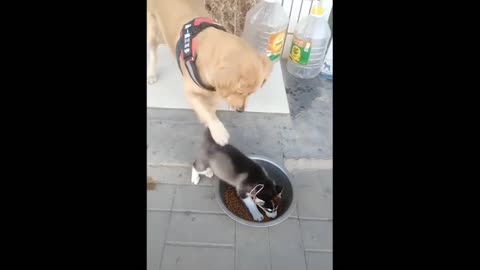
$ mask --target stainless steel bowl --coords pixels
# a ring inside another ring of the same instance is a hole
[[[282,195],[283,213],[280,213],[275,219],[265,222],[257,222],[245,220],[237,216],[226,207],[224,200],[224,193],[228,185],[222,181],[215,181],[215,194],[217,202],[222,210],[231,218],[237,222],[252,227],[270,227],[279,224],[287,219],[291,214],[295,208],[294,193],[294,189],[286,170],[281,166],[264,157],[254,156],[249,157],[265,169],[271,178],[273,178],[276,182],[284,187]]]

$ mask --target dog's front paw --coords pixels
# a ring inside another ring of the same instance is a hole
[[[264,217],[261,213],[257,211],[257,212],[252,213],[252,216],[255,221],[261,221],[265,218]]]
[[[148,84],[150,85],[155,84],[158,80],[158,75],[156,74],[150,74],[147,76]]]
[[[228,132],[224,126],[220,121],[217,121],[210,125],[209,126],[209,127],[212,137],[216,143],[220,145],[221,146],[223,146],[227,144],[229,140],[229,136],[230,136]]]

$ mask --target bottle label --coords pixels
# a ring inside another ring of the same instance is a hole
[[[286,30],[283,31],[271,34],[269,38],[267,51],[267,55],[271,61],[273,61],[280,57],[283,48],[284,42],[286,35]]]
[[[308,39],[301,39],[295,36],[294,35],[292,42],[292,44],[289,57],[295,63],[301,65],[306,65],[308,64],[311,50],[311,41]]]

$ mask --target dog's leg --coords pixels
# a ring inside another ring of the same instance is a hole
[[[221,146],[228,144],[229,138],[229,134],[222,122],[215,116],[215,119],[212,120],[207,123],[207,125],[209,128],[211,132],[212,137],[215,141],[215,142]]]
[[[226,145],[228,143],[230,135],[223,124],[218,118],[215,113],[217,104],[207,97],[192,93],[190,91],[186,91],[187,93],[187,98],[191,104],[194,110],[202,123],[204,123],[210,130],[212,137],[216,143],[222,146]]]
[[[204,162],[199,162],[199,160],[196,160],[193,164],[192,168],[192,172],[191,181],[194,185],[198,185],[198,184],[200,180],[200,175],[204,175],[209,178],[213,177],[213,170]]]
[[[262,221],[264,218],[263,214],[259,211],[255,203],[251,197],[249,195],[245,194],[242,196],[240,196],[242,200],[248,209],[252,216],[255,221]]]
[[[148,84],[154,84],[158,79],[158,75],[156,70],[157,56],[157,50],[159,43],[159,28],[156,21],[155,17],[152,13],[148,12],[147,15],[147,44],[149,49],[150,57],[149,62],[147,68],[147,76]]]
[[[150,57],[149,61],[147,74],[148,84],[151,84],[149,85],[156,83],[158,79],[158,75],[156,70],[157,56],[157,47],[153,47],[155,48],[149,48],[150,53]]]

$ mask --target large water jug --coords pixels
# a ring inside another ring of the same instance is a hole
[[[246,15],[244,29],[242,34],[242,38],[258,51],[268,56],[271,61],[275,62],[280,59],[286,35],[289,20],[288,16],[281,5],[281,0],[264,0],[253,7],[248,11]]]
[[[321,71],[327,48],[331,35],[331,30],[326,19],[323,9],[318,1],[316,1],[309,15],[300,20],[295,29],[294,36],[292,40],[292,44],[289,57],[287,64],[287,71],[294,76],[303,79],[308,79],[316,77]]]

